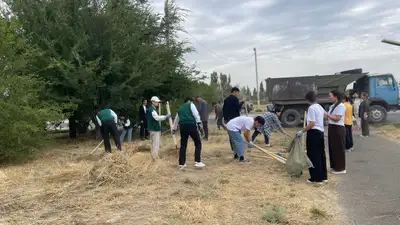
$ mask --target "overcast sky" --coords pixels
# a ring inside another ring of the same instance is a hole
[[[258,57],[259,81],[269,77],[297,76],[321,74],[330,74],[344,70],[356,68],[362,68],[367,72],[381,73],[386,72],[394,73],[396,77],[400,77],[400,48],[379,42],[384,38],[400,40],[400,0],[382,0],[378,1],[358,0],[247,0],[175,0],[180,7],[191,10],[184,25],[185,29],[192,37],[187,34],[180,34],[180,37],[191,42],[197,51],[186,56],[187,62],[196,63],[198,68],[207,73],[214,71],[232,74],[232,84],[255,86],[255,72],[253,48],[257,47]],[[162,11],[163,0],[152,0],[156,11]]]

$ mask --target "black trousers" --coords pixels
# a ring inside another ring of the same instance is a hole
[[[208,133],[209,135],[208,126],[208,121],[202,121],[203,126],[204,134],[205,139],[208,139]]]
[[[307,133],[306,141],[307,155],[313,164],[314,168],[309,168],[310,178],[311,181],[318,182],[322,182],[323,180],[327,180],[327,175],[326,156],[325,152],[324,133],[320,131],[315,129],[310,129]]]
[[[102,121],[101,131],[103,138],[105,150],[107,152],[111,152],[110,135],[113,137],[115,144],[118,150],[121,150],[121,146],[119,133],[116,125],[114,121],[104,121],[103,123]]]
[[[217,128],[220,129],[222,125],[223,128],[222,117],[223,116],[219,116],[217,119]]]
[[[149,136],[149,133],[147,127],[147,120],[144,120],[140,127],[140,137],[141,139],[146,138],[150,137]]]
[[[361,121],[361,125],[362,135],[365,136],[369,136],[370,132],[369,131],[369,126],[368,119],[366,120],[362,118]]]
[[[344,171],[346,167],[345,145],[346,143],[346,130],[344,126],[329,124],[328,129],[328,136],[329,154],[330,166],[333,170],[338,171]]]
[[[199,133],[197,129],[197,125],[195,124],[181,124],[180,127],[181,143],[179,155],[179,165],[184,165],[186,162],[186,153],[188,140],[189,136],[191,137],[194,142],[195,150],[194,156],[195,158],[195,162],[201,162],[201,149],[202,147]]]
[[[353,140],[352,129],[352,125],[345,125],[346,131],[346,145],[345,143],[346,150],[348,150],[352,148],[353,148]]]

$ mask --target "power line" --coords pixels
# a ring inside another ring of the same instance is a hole
[[[229,61],[235,62],[246,61],[252,58],[240,59],[232,59],[222,55],[218,54],[215,52],[211,50],[204,45],[189,33],[190,32],[185,31],[184,33],[186,33],[188,35],[201,46],[206,50],[214,55],[218,57],[223,58]],[[254,55],[252,54],[249,57]]]

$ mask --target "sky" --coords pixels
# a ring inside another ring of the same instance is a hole
[[[364,72],[379,73],[392,73],[400,79],[400,47],[381,43],[382,38],[400,40],[400,0],[341,0],[329,1],[323,0],[222,0],[174,0],[180,7],[189,10],[186,20],[183,25],[187,33],[179,33],[179,38],[190,42],[197,51],[186,55],[186,60],[208,75],[212,70],[232,75],[232,85],[255,87],[256,82],[254,52],[252,48],[257,48],[259,83],[269,77],[303,76],[321,74],[331,74],[345,70],[357,68],[363,68]],[[164,0],[151,0],[155,11],[162,12]]]

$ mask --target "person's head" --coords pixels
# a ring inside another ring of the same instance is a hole
[[[143,98],[142,101],[142,105],[147,105],[147,99]]]
[[[258,116],[254,118],[254,125],[252,125],[256,128],[262,127],[265,123],[265,119],[261,116]]]
[[[195,99],[196,102],[200,102],[201,99],[198,95]]]
[[[158,107],[158,106],[161,101],[157,96],[153,96],[151,99],[152,105],[156,107]]]
[[[361,93],[361,98],[363,99],[367,99],[368,98],[368,94],[364,92]]]
[[[314,91],[310,91],[305,95],[305,99],[311,104],[315,103],[317,99],[317,93]]]
[[[234,86],[231,90],[231,95],[233,95],[237,97],[240,95],[240,91],[239,88],[235,87]]]
[[[331,102],[335,104],[338,103],[342,102],[343,97],[342,93],[341,93],[337,90],[332,90],[329,94],[329,98]]]
[[[192,103],[193,101],[194,100],[190,97],[186,97],[184,100],[185,103]]]
[[[353,98],[359,98],[359,94],[358,93],[354,93],[353,96]]]

